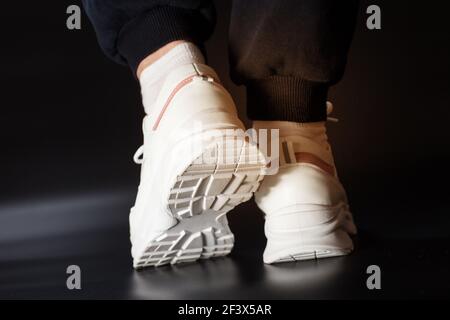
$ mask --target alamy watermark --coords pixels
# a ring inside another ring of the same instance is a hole
[[[366,25],[369,30],[380,30],[381,28],[381,8],[377,5],[370,5],[369,7],[368,5],[366,12],[369,16],[366,21]]]
[[[68,14],[68,16],[66,20],[66,25],[67,29],[72,30],[80,30],[81,28],[81,10],[79,6],[77,5],[69,5],[66,10],[66,14]]]
[[[367,267],[366,272],[366,273],[370,275],[367,279],[366,281],[366,285],[369,290],[380,290],[381,288],[381,270],[379,266],[377,265],[371,265]]]
[[[279,129],[249,129],[245,131],[242,129],[207,129],[201,121],[192,123],[188,128],[179,128],[180,135],[189,137],[191,138],[182,140],[186,143],[181,143],[169,149],[170,151],[165,159],[166,163],[173,161],[177,161],[181,154],[199,155],[192,165],[214,166],[219,170],[225,171],[233,166],[237,165],[244,170],[260,167],[264,167],[264,175],[272,175],[277,173],[279,168],[279,150],[280,146],[279,137]]]
[[[66,13],[68,16],[66,20],[66,25],[67,29],[72,30],[81,30],[81,8],[77,5],[69,5],[66,9]],[[366,10],[366,14],[368,15],[366,22],[366,27],[370,30],[381,30],[381,10],[380,6],[376,5],[369,5]]]
[[[66,284],[67,289],[72,290],[81,290],[81,268],[77,265],[71,265],[67,267],[66,272],[69,276],[67,277]]]

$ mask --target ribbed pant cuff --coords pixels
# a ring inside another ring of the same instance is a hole
[[[281,76],[274,76],[260,80],[254,80],[246,83],[247,89],[247,109],[248,117],[253,120],[276,121],[309,122],[325,121],[327,116],[326,111],[326,104],[328,89],[328,85],[321,83],[308,81],[297,77]]]
[[[123,27],[119,35],[117,46],[120,54],[124,57],[131,68],[135,73],[140,62],[150,54],[170,42],[177,40],[184,40],[192,42],[200,47],[207,38],[211,29],[208,21],[197,11],[175,7],[163,6],[148,11],[137,17]]]

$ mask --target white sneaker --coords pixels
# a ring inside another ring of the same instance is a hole
[[[331,149],[328,143],[324,123],[318,123],[306,130],[299,124],[291,123],[294,129],[280,130],[280,168],[278,174],[273,176],[267,176],[255,196],[256,203],[266,216],[265,229],[267,244],[263,257],[265,264],[322,258],[349,254],[353,249],[353,242],[349,235],[356,234],[356,229],[349,207],[345,191],[338,179],[334,165]],[[275,129],[278,125],[272,121],[268,128],[267,123],[259,122],[256,128]],[[279,126],[285,126],[286,122],[279,122]]]
[[[243,135],[244,126],[237,116],[236,109],[231,97],[218,81],[216,73],[206,65],[192,63],[178,67],[168,75],[150,114],[145,117],[143,122],[144,144],[135,155],[135,161],[142,164],[140,185],[138,191],[136,202],[130,213],[130,229],[134,267],[139,268],[193,261],[197,259],[228,255],[233,247],[234,238],[228,226],[226,213],[235,206],[250,199],[260,183],[265,162],[264,158],[255,145],[251,144]]]

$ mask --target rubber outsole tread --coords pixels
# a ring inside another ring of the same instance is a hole
[[[197,260],[225,256],[231,252],[234,244],[234,237],[229,228],[225,214],[239,204],[249,200],[258,188],[263,178],[264,169],[266,165],[265,159],[256,146],[249,143],[245,140],[234,137],[228,137],[219,141],[209,148],[178,176],[169,194],[168,207],[173,216],[179,221],[177,225],[168,230],[148,244],[143,254],[135,263],[135,267],[139,269],[150,266],[159,266],[197,261]],[[209,158],[208,164],[203,161],[205,156]],[[189,224],[189,220],[195,220],[195,222]],[[206,218],[201,224],[202,216]]]

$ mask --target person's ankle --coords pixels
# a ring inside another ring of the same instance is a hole
[[[204,64],[205,60],[199,48],[192,43],[184,41],[175,41],[163,47],[156,52],[150,55],[142,61],[138,68],[138,75],[141,88],[143,103],[146,113],[149,114],[151,109],[157,98],[167,76],[171,71],[183,65],[195,63]]]
[[[156,51],[152,53],[142,60],[138,66],[136,72],[137,77],[140,78],[142,71],[146,68],[151,65],[166,54],[172,49],[178,45],[184,43],[188,43],[187,41],[183,40],[177,40],[169,43],[165,45]]]

